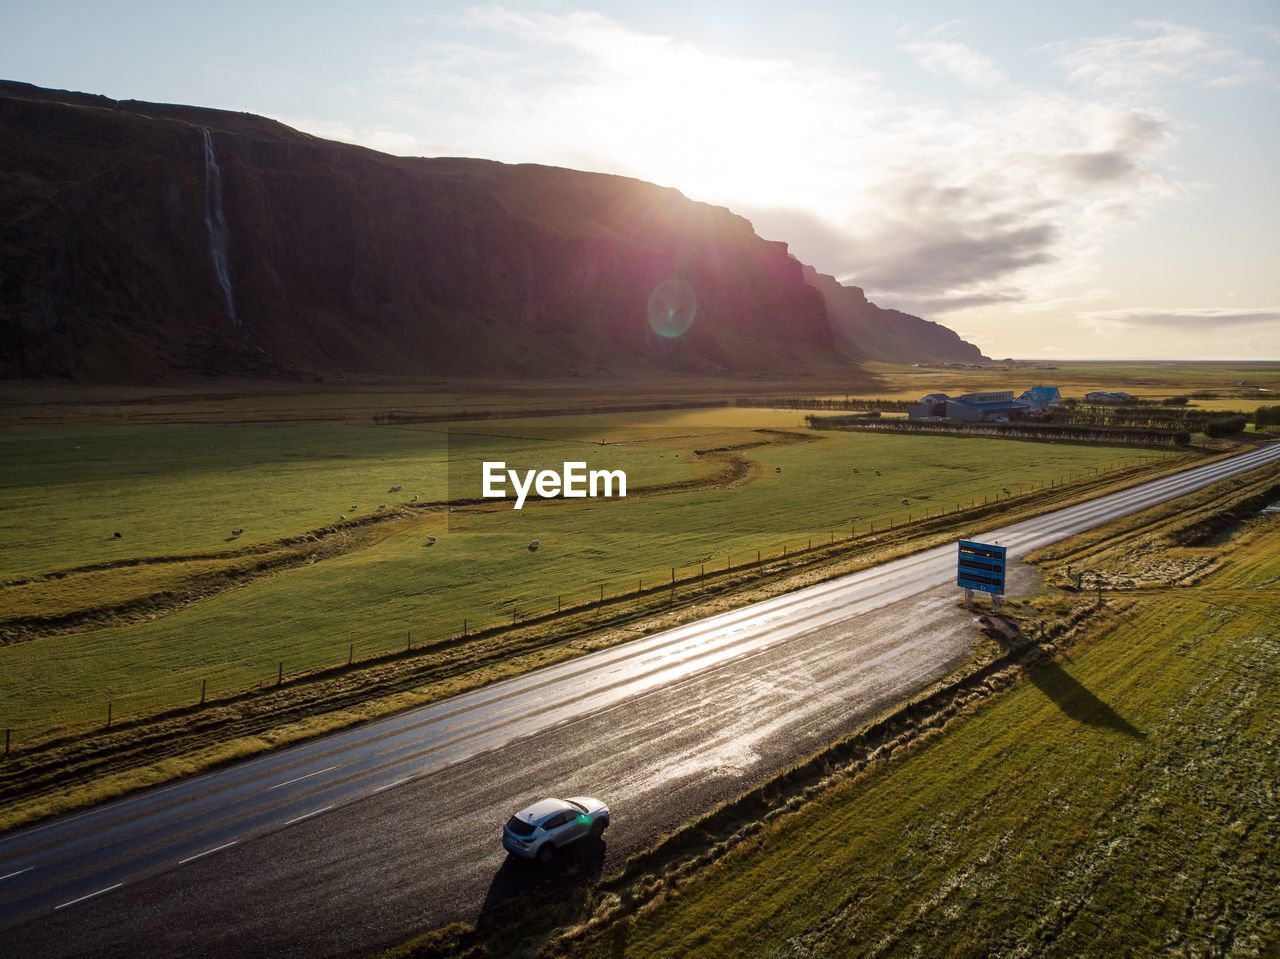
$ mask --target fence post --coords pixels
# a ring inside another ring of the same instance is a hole
[[[406,631],[406,652],[411,651],[412,646],[411,643],[411,631]]]
[[[759,548],[757,551],[757,563],[761,563],[761,556]]]
[[[557,595],[557,614],[561,612],[562,604],[562,595]]]
[[[675,573],[675,569],[673,566],[671,569],[671,581],[673,585],[676,579]]]
[[[108,703],[108,708],[106,725],[106,729],[110,729],[112,724],[113,704],[110,700]]]
[[[348,666],[352,665],[353,661],[354,648],[354,644],[353,642],[349,644]]]
[[[11,738],[12,728],[6,728],[5,733],[5,743],[4,754],[7,758],[10,752]]]
[[[206,701],[207,679],[202,679],[201,691],[200,700],[200,705],[204,705]]]
[[[282,684],[283,668],[283,664],[281,660],[278,665],[277,687],[280,687]]]

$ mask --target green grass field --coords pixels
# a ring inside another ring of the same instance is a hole
[[[1118,600],[1130,608],[1060,661],[1033,667],[1026,680],[907,754],[829,792],[779,821],[654,905],[574,953],[601,957],[792,956],[1275,956],[1280,933],[1280,819],[1276,816],[1280,755],[1280,519],[1229,542],[1224,568],[1195,587],[1140,593]]]
[[[450,451],[473,462],[492,457],[570,459],[592,452],[588,440],[573,430],[563,430],[551,439],[517,432],[499,436],[472,433],[467,427],[410,429],[370,426],[253,424],[249,425],[174,425],[0,430],[0,543],[0,580],[58,569],[150,556],[197,553],[267,542],[375,511],[378,505],[448,499]],[[610,461],[627,470],[636,485],[676,481],[706,472],[691,460],[661,459],[638,446],[620,445],[610,450]],[[246,532],[233,542],[230,532],[238,527]]]
[[[192,701],[204,679],[215,696],[273,679],[278,662],[290,673],[343,662],[352,644],[357,658],[402,647],[411,630],[415,643],[505,621],[591,598],[603,584],[609,595],[694,572],[840,535],[894,522],[1011,491],[1168,454],[1119,448],[948,437],[911,437],[832,432],[813,442],[789,442],[751,427],[797,430],[795,411],[709,410],[456,425],[454,466],[497,454],[553,462],[581,455],[626,468],[634,488],[713,475],[720,467],[693,450],[769,442],[736,452],[751,462],[753,473],[732,485],[619,500],[590,500],[419,514],[383,524],[363,546],[307,566],[265,576],[154,620],[102,627],[0,646],[0,725],[16,727],[23,738],[100,721],[110,699],[117,717]],[[3,440],[10,458],[0,499],[5,538],[18,544],[2,561],[10,577],[123,557],[227,549],[328,524],[353,502],[365,508],[420,493],[425,500],[448,493],[446,440],[435,429],[257,424],[6,433]],[[136,567],[0,591],[0,614],[103,602],[130,590],[141,593],[172,588],[163,577],[195,572],[200,563]],[[246,528],[242,539],[226,543],[232,525]],[[112,541],[109,531],[123,527],[128,536]]]

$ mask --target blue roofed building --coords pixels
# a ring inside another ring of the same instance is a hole
[[[991,391],[965,394],[958,397],[950,397],[942,393],[930,394],[922,398],[921,402],[910,407],[908,411],[909,419],[942,418],[965,422],[1002,422],[1018,418],[1037,409],[1032,404],[1015,398],[1012,391]]]
[[[1002,422],[1018,418],[1032,408],[1029,404],[1014,398],[1012,391],[991,391],[965,394],[959,397],[948,399],[945,414],[948,419],[965,422]]]
[[[1060,390],[1054,386],[1037,385],[1026,390],[1017,398],[1038,410],[1048,409],[1053,406],[1060,405],[1062,401]]]

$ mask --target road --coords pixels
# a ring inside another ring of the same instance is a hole
[[[0,929],[9,954],[26,956],[261,955],[360,955],[450,919],[477,921],[530,881],[530,871],[504,864],[497,826],[515,809],[546,794],[597,794],[611,803],[616,818],[604,844],[581,854],[574,868],[590,873],[610,866],[692,816],[741,791],[951,670],[969,656],[975,634],[952,589],[956,547],[949,545],[618,646],[447,700],[13,833],[0,840]],[[1082,531],[1280,459],[1278,444],[974,536],[1004,544],[1012,559]]]

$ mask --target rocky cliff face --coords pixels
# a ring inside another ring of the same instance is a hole
[[[0,82],[0,365],[0,374],[142,380],[182,371],[240,374],[294,371],[452,375],[528,375],[637,369],[746,372],[837,368],[844,363],[823,299],[783,244],[761,240],[746,219],[666,189],[627,178],[481,160],[400,158],[312,137],[252,114],[104,99]],[[673,276],[696,295],[697,317],[682,337],[660,336],[650,323],[651,295]]]
[[[952,330],[937,323],[895,310],[882,308],[867,299],[863,290],[855,286],[842,285],[832,276],[820,273],[805,265],[804,274],[807,282],[822,293],[838,349],[851,358],[905,363],[914,362],[976,362],[986,360],[979,348],[963,340]]]

